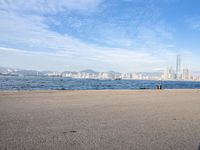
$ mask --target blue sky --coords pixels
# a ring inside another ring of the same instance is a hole
[[[162,70],[169,66],[175,66],[175,58],[177,54],[181,54],[182,58],[182,67],[186,67],[195,72],[200,72],[199,55],[200,57],[200,1],[196,0],[100,0],[28,0],[0,0],[0,66],[29,69],[62,71],[67,70],[74,70],[93,69],[99,71],[106,71],[113,70],[123,72],[156,71]]]

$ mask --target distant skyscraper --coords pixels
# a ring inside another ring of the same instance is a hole
[[[175,78],[175,72],[172,66],[171,68],[167,68],[164,74],[164,79],[167,80],[174,80]]]
[[[179,55],[177,55],[176,64],[176,79],[181,79],[181,56]]]
[[[190,78],[190,74],[188,69],[183,69],[182,79],[185,80],[189,80]]]

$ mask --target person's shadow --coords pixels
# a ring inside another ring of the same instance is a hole
[[[200,145],[199,143],[198,150],[200,150]]]

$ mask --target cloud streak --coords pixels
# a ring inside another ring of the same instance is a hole
[[[186,22],[189,26],[191,28],[195,30],[199,30],[200,32],[200,16],[195,16],[197,17],[191,17],[187,19],[186,18]]]
[[[0,9],[5,10],[14,11],[20,13],[18,12],[24,13],[22,12],[40,13],[46,14],[46,13],[50,14],[68,10],[87,10],[92,9],[99,5],[101,2],[101,0],[48,0],[50,1],[42,0],[31,0],[27,1],[23,0],[0,0]]]
[[[20,0],[16,1],[12,0],[0,0],[0,18],[2,23],[0,25],[0,58],[2,61],[1,65],[21,68],[46,70],[47,69],[61,70],[62,71],[67,69],[72,70],[80,70],[89,68],[101,71],[113,70],[125,72],[138,71],[150,71],[173,63],[175,52],[171,51],[169,45],[173,45],[173,33],[163,20],[159,19],[160,15],[156,9],[153,16],[148,22],[143,21],[142,15],[149,16],[148,12],[154,10],[154,5],[148,5],[148,11],[144,10],[141,7],[137,8],[141,11],[131,11],[133,14],[118,18],[110,17],[108,22],[103,22],[100,19],[108,17],[105,13],[114,13],[109,12],[108,8],[103,6],[107,3],[102,0],[60,0],[59,2],[55,0],[51,0],[47,3],[43,0],[32,0],[28,1]],[[78,37],[81,35],[72,34],[77,30],[87,31],[94,30],[89,34],[83,34],[83,38]],[[54,27],[48,22],[52,22],[56,27]],[[61,25],[63,30],[59,32]],[[78,13],[78,17],[73,15]],[[117,19],[122,19],[119,23]],[[61,19],[58,18],[61,14]],[[91,28],[84,27],[85,25]]]

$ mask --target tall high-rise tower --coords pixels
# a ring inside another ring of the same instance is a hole
[[[181,56],[179,55],[177,55],[176,62],[176,79],[181,79]]]

